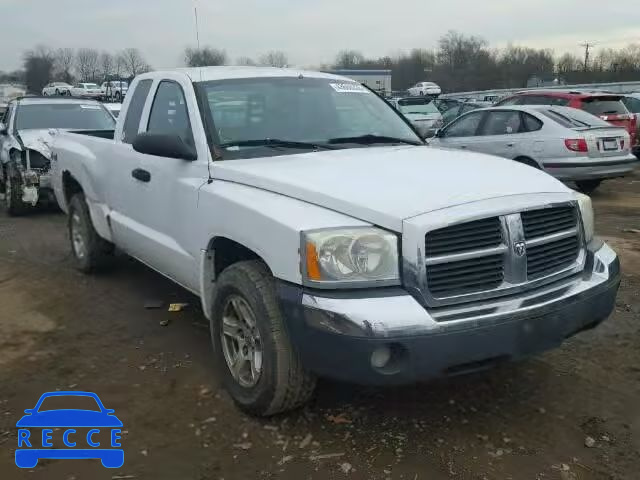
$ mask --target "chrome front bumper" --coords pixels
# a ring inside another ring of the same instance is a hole
[[[456,306],[427,309],[415,298],[401,289],[397,289],[328,295],[305,291],[296,286],[279,285],[281,303],[290,336],[307,368],[321,375],[364,384],[405,383],[485,368],[499,361],[518,358],[559,346],[567,338],[583,330],[594,327],[608,317],[613,308],[620,279],[619,262],[614,250],[597,240],[589,244],[585,269],[581,274],[522,294]],[[402,357],[394,369],[381,369],[371,366],[372,353],[382,347],[402,352]]]

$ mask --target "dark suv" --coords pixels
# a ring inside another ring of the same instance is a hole
[[[632,146],[637,147],[638,142],[635,116],[629,112],[622,100],[624,96],[615,94],[557,90],[543,91],[536,90],[521,92],[501,100],[496,106],[521,105],[552,105],[572,107],[586,111],[614,125],[625,128],[630,133]]]

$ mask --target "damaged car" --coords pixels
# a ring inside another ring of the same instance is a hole
[[[40,205],[56,202],[50,182],[52,157],[50,146],[52,137],[58,129],[67,130],[112,130],[116,127],[114,118],[100,103],[94,101],[49,97],[44,98],[32,97],[23,97],[10,101],[0,124],[0,191],[4,196],[5,209],[9,215],[21,215]]]

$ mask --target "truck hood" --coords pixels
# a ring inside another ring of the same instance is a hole
[[[440,209],[492,198],[535,193],[565,193],[571,190],[546,173],[513,161],[476,153],[468,153],[423,146],[403,146],[399,147],[374,147],[315,152],[273,157],[213,162],[212,178],[256,187],[318,205],[397,232],[402,231],[402,220]]]
[[[53,139],[53,135],[50,129],[34,130],[28,129],[26,130],[19,130],[17,133],[23,148],[27,149],[34,150],[40,153],[46,158],[50,160],[52,155],[51,147]]]

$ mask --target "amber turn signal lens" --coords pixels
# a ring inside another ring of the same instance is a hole
[[[318,261],[318,256],[316,248],[314,244],[310,242],[306,242],[306,259],[307,275],[310,280],[314,280],[321,281],[321,276],[320,269]]]

